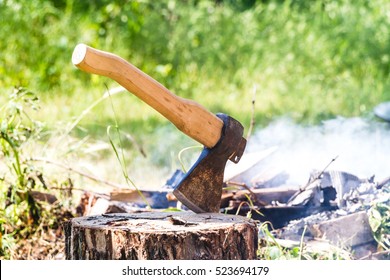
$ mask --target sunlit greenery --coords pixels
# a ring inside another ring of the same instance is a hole
[[[180,96],[194,99],[214,112],[223,111],[238,117],[248,127],[253,90],[256,86],[256,120],[265,125],[270,119],[287,114],[299,121],[314,122],[337,115],[348,116],[366,114],[376,104],[389,98],[390,28],[389,1],[353,1],[349,0],[329,1],[139,1],[74,1],[70,0],[54,1],[2,1],[0,3],[0,15],[2,26],[0,41],[1,58],[0,71],[0,87],[3,92],[15,85],[25,86],[41,94],[46,105],[42,111],[42,118],[55,115],[49,122],[67,119],[77,115],[105,91],[104,83],[115,86],[110,80],[82,73],[71,65],[70,57],[74,46],[80,42],[119,54],[158,80]],[[133,121],[133,128],[140,129],[152,118],[152,128],[165,120],[141,103],[132,106],[137,100],[127,95],[122,95],[116,109],[132,108],[131,112],[120,115],[124,122]],[[109,120],[107,106],[103,104],[88,121],[94,130]]]

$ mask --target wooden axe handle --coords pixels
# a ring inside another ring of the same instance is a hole
[[[200,105],[193,101],[182,98],[175,95],[158,82],[131,64],[120,57],[114,54],[95,49],[84,44],[80,44],[75,47],[72,57],[73,64],[83,71],[104,76],[111,78],[117,82],[160,113],[173,123],[177,128],[195,140],[210,148],[214,147],[221,137],[223,121]]]

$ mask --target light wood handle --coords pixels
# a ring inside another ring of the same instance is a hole
[[[104,76],[111,78],[156,110],[169,120],[180,130],[195,140],[210,148],[214,146],[220,139],[223,125],[223,121],[200,105],[193,101],[182,98],[175,95],[158,82],[134,66],[117,55],[95,49],[84,44],[80,44],[75,47],[72,57],[73,64],[83,71]]]

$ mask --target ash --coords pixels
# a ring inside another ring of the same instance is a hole
[[[338,209],[333,211],[326,211],[315,214],[299,219],[290,221],[284,228],[275,231],[277,237],[292,240],[300,240],[303,234],[305,234],[304,238],[308,239],[315,238],[309,230],[304,230],[316,224],[356,213],[362,211],[368,212],[371,207],[379,203],[390,205],[390,177],[380,182],[375,182],[374,177],[367,179],[360,179],[356,176],[345,172],[335,171],[329,171],[322,174],[320,178],[313,180],[313,177],[318,176],[318,172],[314,172],[311,177],[313,187],[307,188],[291,199],[288,204],[291,205],[299,205],[317,206],[321,204],[331,204],[333,203],[338,205]],[[330,198],[324,195],[324,190],[332,189],[335,195],[332,200],[325,200]]]

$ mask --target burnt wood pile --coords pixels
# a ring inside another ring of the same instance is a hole
[[[378,204],[389,205],[390,197],[390,177],[377,182],[374,177],[366,179],[362,179],[353,174],[336,170],[331,170],[314,171],[308,175],[308,181],[301,185],[287,185],[288,174],[283,171],[268,167],[260,163],[275,150],[270,149],[256,154],[252,158],[248,155],[249,161],[244,161],[232,170],[227,167],[225,176],[224,191],[221,198],[220,213],[246,216],[261,222],[266,222],[277,240],[284,244],[288,241],[293,243],[304,240],[308,246],[324,248],[341,248],[347,252],[352,259],[389,259],[389,251],[384,250],[389,244],[381,244],[372,227],[372,206]],[[157,211],[169,208],[181,208],[186,210],[175,198],[172,194],[172,188],[183,175],[178,169],[159,191],[114,190],[108,195],[100,195],[85,193],[78,212],[82,215],[96,215],[104,213],[130,213],[146,211]]]

